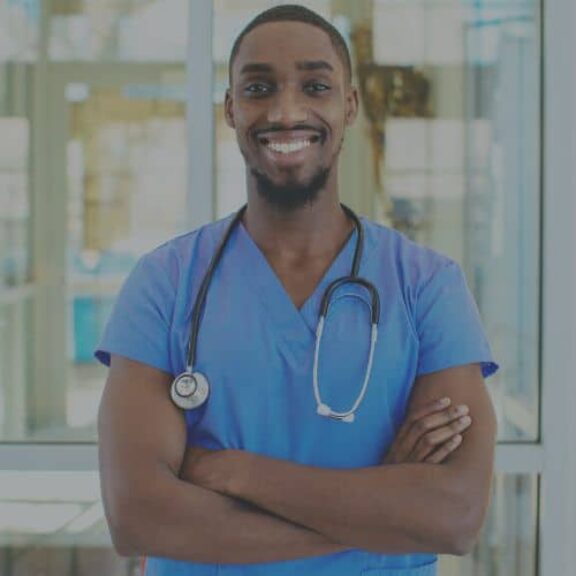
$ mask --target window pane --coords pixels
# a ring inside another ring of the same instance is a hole
[[[30,277],[30,245],[29,241],[30,203],[30,183],[29,172],[31,160],[30,118],[31,114],[32,87],[29,61],[37,57],[36,46],[38,30],[37,5],[31,1],[27,6],[10,2],[0,4],[0,289],[20,285],[28,281]]]
[[[32,0],[28,2],[0,2],[0,439],[19,437],[26,431],[26,414],[29,407],[29,399],[26,395],[31,374],[30,366],[31,340],[29,336],[34,289],[30,283],[32,276],[31,220],[32,206],[31,176],[32,146],[31,126],[33,91],[31,68],[38,55],[39,17],[40,3]]]
[[[375,1],[373,29],[362,31],[372,37],[373,57],[364,62],[355,55],[361,86],[372,86],[372,91],[363,90],[364,109],[372,111],[370,124],[385,134],[385,148],[374,141],[364,144],[376,155],[382,183],[376,195],[376,213],[382,221],[404,231],[407,235],[455,258],[464,268],[476,298],[501,371],[489,382],[499,413],[501,440],[534,441],[538,435],[538,403],[540,191],[540,68],[539,3],[534,0],[502,0],[498,2],[420,1],[401,3],[385,0]],[[380,118],[375,118],[379,98],[387,99],[387,112]]]
[[[53,0],[45,4],[29,0],[0,1],[0,318],[0,441],[96,441],[96,413],[107,370],[91,358],[121,284],[140,255],[188,228],[186,97],[185,57],[189,1],[158,2],[126,0],[107,2]],[[39,41],[40,31],[50,35],[50,48]],[[80,65],[62,60],[87,60]],[[177,18],[179,27],[169,24]]]
[[[3,0],[0,4],[0,61],[25,62],[36,60],[38,54],[39,24],[41,9],[41,0]],[[5,83],[0,84],[0,94]]]
[[[26,415],[28,400],[26,391],[30,376],[29,363],[29,351],[27,343],[27,337],[30,325],[30,292],[26,290],[20,290],[12,296],[5,292],[0,292],[0,439],[8,439],[21,437],[25,432]]]
[[[29,239],[28,235],[30,215],[29,182],[28,178],[29,158],[29,122],[27,116],[12,115],[6,110],[3,116],[0,103],[0,170],[0,287],[13,287],[27,282],[30,275],[29,265],[30,261]],[[0,63],[0,81],[5,74]]]
[[[67,268],[68,300],[69,360],[66,423],[73,439],[94,439],[96,411],[106,372],[105,368],[94,362],[93,355],[116,296],[127,274],[140,256],[186,228],[188,209],[186,191],[186,128],[183,84],[161,85],[127,85],[118,87],[96,88],[86,85],[68,85],[69,111],[71,124],[67,147],[68,197],[68,257]]]
[[[81,0],[50,0],[50,57],[55,61],[69,60],[158,62],[163,61],[184,61],[186,57],[189,0],[117,0],[111,1]]]

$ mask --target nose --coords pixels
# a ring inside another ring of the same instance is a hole
[[[279,90],[271,102],[268,111],[268,121],[271,123],[289,126],[306,121],[308,117],[307,109],[300,94],[297,91],[290,89]]]

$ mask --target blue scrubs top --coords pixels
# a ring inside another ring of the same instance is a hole
[[[309,299],[297,310],[269,263],[241,223],[233,233],[211,283],[199,335],[196,368],[207,376],[211,386],[208,402],[198,410],[185,412],[189,444],[216,449],[240,449],[304,464],[341,469],[379,465],[403,419],[415,377],[462,364],[481,363],[485,378],[496,370],[473,298],[457,263],[415,243],[394,231],[364,219],[365,247],[359,274],[377,286],[381,303],[379,335],[368,390],[352,425],[317,415],[312,382],[315,333],[322,296],[330,281],[350,273],[357,233],[352,234]],[[174,239],[141,258],[120,293],[96,355],[107,366],[112,354],[124,356],[175,375],[184,372],[192,309],[201,280],[232,216]],[[335,293],[326,322],[318,363],[321,398],[335,411],[346,411],[352,406],[362,386],[370,344],[370,297],[364,288],[344,285]],[[358,549],[324,556],[283,562],[242,565],[211,565],[149,557],[145,575],[225,575],[236,576],[305,575],[428,576],[436,575],[436,557],[429,554],[383,555]]]

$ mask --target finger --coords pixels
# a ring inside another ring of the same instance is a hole
[[[469,407],[466,405],[457,405],[423,417],[413,425],[423,433],[427,433],[432,430],[441,428],[454,421],[469,414]]]
[[[460,434],[470,426],[472,421],[470,416],[464,416],[438,429],[428,433],[420,438],[416,444],[413,451],[409,456],[411,462],[423,462],[432,452],[455,436]]]
[[[461,445],[463,438],[462,436],[458,434],[446,442],[435,451],[426,458],[425,461],[426,463],[437,464],[441,463]]]
[[[186,449],[185,457],[191,462],[195,462],[201,458],[204,455],[212,451],[211,450],[204,448],[200,446],[193,446]]]
[[[404,420],[396,436],[396,440],[401,442],[408,432],[414,425],[417,422],[429,415],[446,410],[451,405],[451,399],[447,397],[430,402],[410,412]]]
[[[435,413],[416,419],[412,418],[410,428],[400,440],[404,444],[403,449],[410,453],[421,439],[432,431],[449,425],[463,416],[468,414],[469,410],[468,406],[463,405],[450,407],[439,412]]]

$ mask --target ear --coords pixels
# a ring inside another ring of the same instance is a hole
[[[351,126],[354,122],[357,116],[359,108],[359,94],[358,89],[354,86],[350,86],[347,93],[346,98],[346,126]]]
[[[233,112],[233,99],[231,93],[231,88],[227,88],[225,95],[224,110],[225,115],[225,119],[228,126],[234,129],[235,128],[235,124]]]

